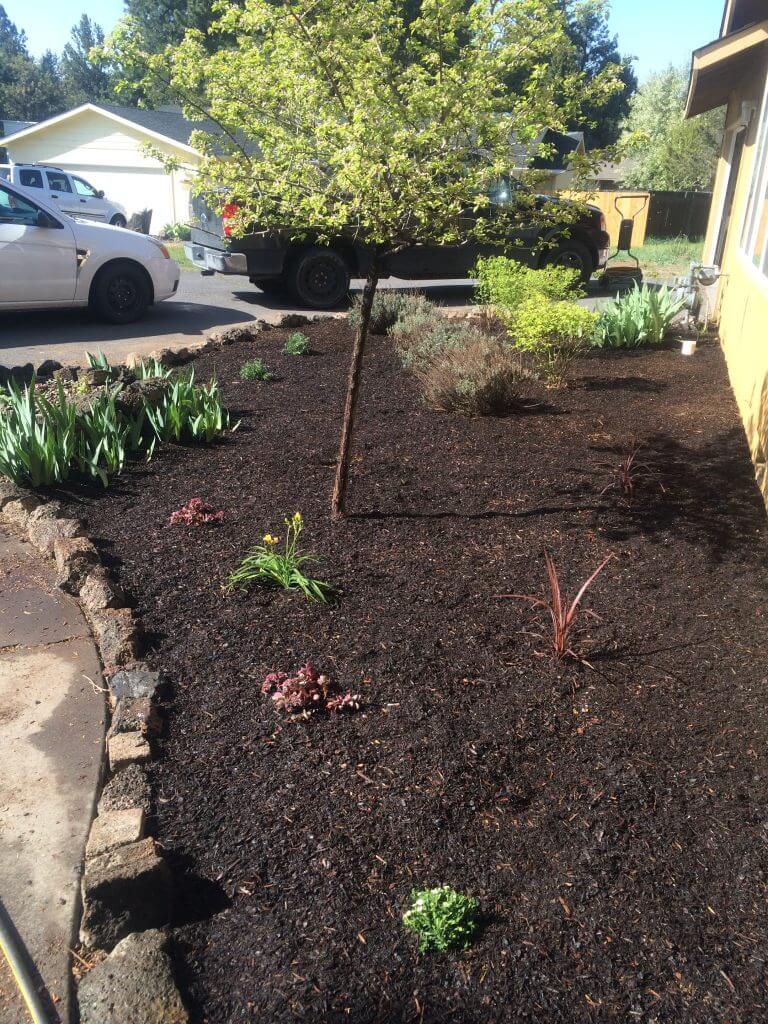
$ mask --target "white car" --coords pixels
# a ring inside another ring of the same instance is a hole
[[[31,198],[29,191],[0,180],[0,311],[89,306],[101,317],[113,323],[127,323],[138,319],[151,304],[170,297],[177,291],[180,273],[179,267],[163,244],[151,237],[104,224],[87,223],[70,217],[50,205]]]
[[[127,224],[127,214],[124,206],[106,198],[104,192],[96,188],[83,178],[55,166],[35,164],[14,164],[10,166],[8,179],[11,183],[30,190],[33,195],[73,217],[97,221],[124,228]]]

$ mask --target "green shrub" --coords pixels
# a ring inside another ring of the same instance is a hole
[[[268,381],[273,379],[274,375],[267,367],[262,358],[254,358],[243,363],[240,368],[239,374],[241,379],[245,381]]]
[[[596,342],[603,347],[614,348],[631,348],[646,344],[657,345],[662,343],[672,322],[684,305],[684,298],[678,298],[665,286],[657,290],[646,286],[636,287],[611,301],[601,310]]]
[[[579,273],[575,269],[553,266],[535,270],[507,257],[489,257],[478,261],[474,274],[478,278],[477,295],[479,302],[491,307],[510,332],[515,332],[517,311],[530,301],[563,301],[576,298],[584,294]]]
[[[300,332],[295,332],[288,337],[283,347],[283,354],[289,355],[300,356],[306,355],[310,350],[309,340],[305,335]]]
[[[422,297],[412,293],[400,292],[392,290],[376,291],[372,307],[369,328],[371,333],[375,335],[384,335],[400,320],[408,316],[414,307],[419,304]],[[359,328],[361,317],[362,296],[358,295],[355,299],[348,315],[349,324],[355,329]]]
[[[452,948],[465,948],[470,945],[478,929],[478,901],[446,886],[423,890],[413,890],[411,894],[411,906],[403,915],[404,926],[418,935],[420,952],[443,951]]]
[[[419,365],[415,372],[420,382],[426,403],[437,410],[468,415],[501,415],[520,407],[534,375],[524,366],[520,355],[509,346],[476,330],[471,330],[460,333],[461,343],[443,348],[430,360]]]
[[[572,302],[543,302],[537,299],[530,299],[517,311],[514,341],[518,350],[529,353],[534,359],[544,378],[551,387],[563,387],[572,362],[593,345],[598,319],[597,314]]]
[[[163,228],[161,234],[161,238],[168,240],[182,241],[189,241],[191,238],[191,229],[187,224],[179,223],[168,223]]]

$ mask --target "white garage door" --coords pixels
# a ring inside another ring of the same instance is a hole
[[[179,195],[174,196],[173,178],[161,169],[147,168],[106,168],[69,166],[65,168],[81,175],[98,189],[104,189],[106,198],[122,204],[126,209],[129,217],[146,209],[152,210],[151,232],[159,233],[166,224],[171,224],[188,219],[186,207],[180,208]]]

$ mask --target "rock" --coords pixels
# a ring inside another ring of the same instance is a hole
[[[109,609],[124,607],[126,603],[125,595],[120,586],[114,583],[105,569],[100,566],[90,571],[81,586],[79,596],[80,601],[87,611],[93,613]]]
[[[281,328],[296,328],[307,325],[313,322],[309,317],[294,313],[290,313],[282,316],[278,325]]]
[[[122,768],[135,763],[143,763],[151,759],[151,748],[145,735],[141,732],[122,732],[110,736],[107,744],[109,765],[112,772],[117,772]]]
[[[40,506],[41,502],[36,496],[30,493],[22,493],[19,497],[5,503],[2,508],[2,517],[6,525],[15,531],[26,532],[30,513]]]
[[[153,409],[160,405],[171,385],[169,381],[159,378],[151,378],[146,380],[139,380],[124,386],[116,396],[116,406],[118,410],[132,416],[136,415],[144,408],[148,406]]]
[[[122,810],[114,810],[98,817],[92,823],[85,851],[87,859],[102,855],[120,847],[137,842],[144,838],[145,814],[143,808],[138,807]]]
[[[9,372],[9,379],[21,387],[31,383],[35,375],[35,370],[32,363],[27,363],[22,365],[18,365],[11,368]]]
[[[84,532],[83,524],[79,520],[66,518],[62,519],[55,518],[52,514],[35,517],[37,513],[32,513],[29,518],[27,529],[29,541],[37,550],[51,557],[54,553],[56,539],[69,539],[83,536]]]
[[[81,585],[92,568],[99,563],[98,553],[92,543],[84,537],[59,537],[54,540],[53,550],[58,572],[56,583],[60,588],[76,595],[79,591]]]
[[[0,386],[5,386],[10,378],[10,368],[4,365],[0,365]]]
[[[80,933],[81,941],[92,948],[109,950],[129,933],[162,926],[170,920],[172,899],[172,878],[169,869],[158,853],[153,839],[148,838],[120,847],[86,862],[82,883],[83,914]],[[139,1024],[135,1016],[130,1024]]]
[[[154,359],[163,366],[167,368],[173,367],[181,364],[189,356],[188,349],[184,349],[179,351],[175,351],[169,348],[163,348],[149,353],[150,360]],[[185,355],[180,355],[182,351]]]
[[[145,769],[140,764],[134,763],[124,768],[107,782],[102,792],[98,806],[98,812],[100,816],[109,812],[131,808],[141,808],[147,816],[151,810],[151,792]]]
[[[57,518],[62,516],[62,507],[60,502],[55,500],[45,501],[32,511],[30,512],[29,519],[30,524],[42,518]]]
[[[137,732],[145,736],[159,736],[161,725],[160,718],[156,707],[150,697],[133,698],[123,697],[117,701],[107,738],[123,733],[130,733]]]
[[[218,347],[226,346],[240,342],[247,342],[252,340],[260,333],[261,328],[258,322],[237,325],[215,333],[210,336],[210,342],[214,344]]]
[[[161,673],[151,670],[144,664],[137,663],[137,665],[128,667],[115,673],[109,681],[110,694],[113,705],[121,699],[152,698],[164,681]]]
[[[170,959],[167,952],[167,938],[162,932],[153,929],[129,935],[117,944],[110,956],[84,975],[79,984],[78,995],[81,1024],[187,1024],[188,1017],[173,978]]]
[[[123,666],[133,661],[139,656],[140,638],[140,628],[130,609],[126,608],[106,609],[90,613],[90,622],[105,666]]]
[[[91,388],[101,387],[110,382],[112,375],[111,369],[106,369],[90,366],[80,370],[78,374],[78,382],[84,381],[87,386]]]
[[[64,366],[54,372],[53,376],[57,380],[61,380],[63,383],[76,381],[78,376],[76,367]]]
[[[37,367],[37,377],[48,377],[52,376],[63,368],[62,364],[56,360],[46,359]]]
[[[24,491],[9,479],[4,477],[0,477],[0,511],[10,502],[19,500],[28,493]]]

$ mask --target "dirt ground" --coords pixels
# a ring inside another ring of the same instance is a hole
[[[384,338],[373,339],[367,362],[348,520],[331,523],[329,501],[351,334],[342,322],[309,328],[314,353],[303,358],[280,355],[284,334],[276,331],[197,361],[199,378],[215,371],[240,430],[210,448],[174,447],[126,473],[111,490],[72,498],[135,599],[151,638],[150,660],[165,667],[172,680],[160,760],[155,764],[156,833],[184,880],[174,934],[179,974],[196,1023],[473,1024],[580,1022],[748,1024],[768,1020],[766,983],[768,847],[766,608],[766,523],[719,348],[709,341],[689,360],[670,349],[585,359],[569,390],[537,394],[538,407],[527,415],[470,420],[429,411]],[[304,515],[306,547],[320,558],[314,573],[339,587],[339,600],[328,608],[275,589],[228,593],[221,586],[247,550],[297,509]],[[479,898],[483,930],[467,952],[421,956],[400,921],[411,888],[444,883]],[[590,664],[555,664],[547,654],[546,615],[498,593],[544,593],[544,550],[551,552],[571,594],[609,552],[615,556],[590,592],[578,647]],[[308,658],[366,700],[363,713],[285,722],[259,690],[267,671],[294,669]],[[638,443],[652,474],[630,507],[606,488],[624,447]],[[224,524],[192,530],[168,525],[169,514],[194,496],[225,510]],[[242,383],[237,368],[257,354],[279,375],[271,383]]]

